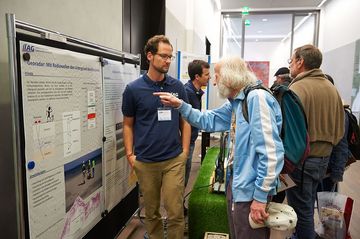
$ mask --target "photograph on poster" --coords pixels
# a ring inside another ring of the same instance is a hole
[[[102,153],[100,148],[67,164],[64,165],[65,182],[66,202],[66,213],[71,208],[75,201],[78,196],[85,200],[91,194],[102,186]]]

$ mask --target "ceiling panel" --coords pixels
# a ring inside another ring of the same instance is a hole
[[[229,10],[234,9],[239,9],[245,6],[252,8],[305,8],[314,8],[318,6],[322,1],[323,0],[220,0],[221,4],[221,9]]]

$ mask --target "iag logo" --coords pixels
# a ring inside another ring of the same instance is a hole
[[[170,92],[174,97],[178,98],[178,93],[176,92]]]
[[[26,44],[24,44],[22,48],[23,52],[34,52],[34,46]]]

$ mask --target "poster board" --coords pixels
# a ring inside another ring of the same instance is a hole
[[[140,73],[140,67],[136,67],[132,64],[118,62],[108,59],[104,59],[104,75],[103,79],[104,89],[104,138],[105,136],[104,149],[105,201],[105,208],[109,211],[123,199],[135,186],[135,184],[128,181],[130,173],[130,167],[127,161],[124,145],[123,134],[123,116],[121,111],[122,99],[122,93],[129,82],[139,77]]]
[[[29,225],[31,238],[49,238],[56,234],[60,238],[77,238],[97,217],[99,221],[103,206],[102,171],[102,94],[101,67],[98,57],[83,54],[27,42],[20,41],[20,59],[24,129],[25,137],[25,155],[27,194],[29,214]]]
[[[138,208],[136,185],[129,185],[125,178],[111,185],[118,178],[106,177],[112,175],[106,169],[104,160],[106,140],[107,135],[110,139],[109,128],[115,127],[116,145],[116,155],[121,148],[122,135],[119,125],[123,124],[120,110],[122,93],[127,83],[139,77],[139,69],[140,57],[126,53],[121,53],[111,49],[56,33],[22,22],[14,21],[8,25],[19,27],[19,31],[10,31],[9,45],[14,46],[10,51],[11,77],[16,94],[12,100],[15,112],[18,112],[19,132],[17,150],[21,167],[21,178],[23,193],[21,212],[25,226],[24,234],[26,238],[87,238],[89,233],[91,238],[106,235],[113,238],[121,229]],[[129,171],[125,157],[118,157],[116,161],[121,162],[121,168],[116,163],[113,170],[122,175]],[[114,86],[108,83],[111,79],[119,82],[119,88],[108,90]],[[117,67],[108,72],[105,62],[110,62]],[[106,195],[112,195],[111,201],[107,201]],[[107,192],[110,187],[113,191]]]

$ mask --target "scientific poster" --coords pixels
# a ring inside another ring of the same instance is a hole
[[[25,144],[26,176],[30,238],[44,239],[51,238],[80,238],[95,224],[101,219],[104,203],[102,180],[102,161],[103,109],[101,65],[98,57],[21,41],[20,46],[20,61],[22,96],[23,121],[25,137]]]
[[[129,184],[128,180],[130,173],[130,167],[127,162],[123,137],[123,116],[121,111],[122,99],[122,95],[125,88],[128,83],[138,78],[140,74],[140,66],[136,67],[132,64],[116,62],[111,60],[105,60],[105,64],[103,69],[104,107],[104,135],[106,139],[104,143],[104,160],[105,176],[104,180],[105,192],[105,208],[109,211],[116,205],[135,187],[135,183]]]

